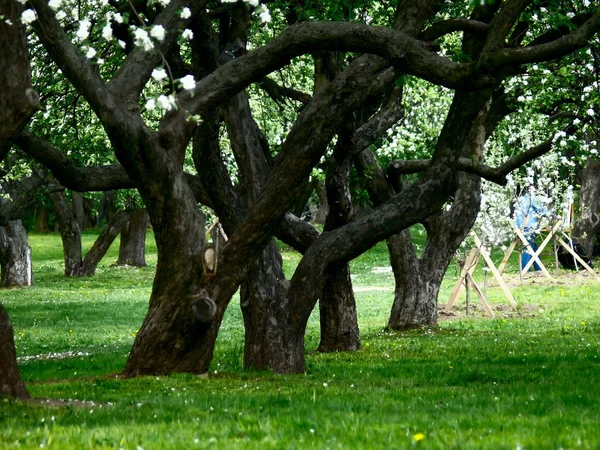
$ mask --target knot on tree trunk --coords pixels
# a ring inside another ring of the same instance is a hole
[[[210,324],[213,320],[217,311],[216,303],[204,293],[193,296],[192,310],[194,317],[202,324]]]

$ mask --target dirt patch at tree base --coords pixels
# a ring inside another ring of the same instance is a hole
[[[540,312],[541,306],[536,304],[522,304],[515,307],[504,304],[490,305],[495,315],[495,318],[507,319],[522,318],[534,318],[538,316]],[[484,309],[480,304],[476,303],[470,305],[469,310],[467,315],[466,305],[463,303],[450,310],[446,310],[442,306],[438,312],[438,321],[452,320],[470,318],[490,318]]]

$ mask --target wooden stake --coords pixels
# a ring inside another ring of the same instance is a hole
[[[513,306],[516,306],[516,302],[509,289],[490,257],[482,242],[474,232],[471,232],[472,235],[481,255],[484,259],[486,263],[502,289],[506,297]]]
[[[542,271],[545,276],[552,280],[554,280],[554,279],[547,270],[544,265],[536,254],[535,252],[530,252],[533,261],[534,259],[538,264]],[[523,243],[526,249],[527,248],[531,247],[531,246],[522,232],[515,226],[514,228],[516,233]]]
[[[449,311],[453,307],[457,300],[460,296],[465,286],[464,283],[465,278],[468,271],[474,271],[477,264],[479,260],[479,252],[477,248],[473,247],[470,251],[466,259],[457,282],[456,282],[448,302],[444,308]]]
[[[481,291],[473,277],[471,273],[469,272],[468,271],[467,276],[470,281],[470,283],[477,294],[486,312],[491,318],[492,318],[496,317],[492,309],[488,303],[485,296]]]
[[[549,233],[539,247],[535,254],[539,262],[541,260],[540,256],[542,252],[545,247],[550,241],[556,233],[562,223],[562,219],[559,218],[555,225],[552,228]],[[534,262],[533,258],[531,258],[523,269],[524,272],[527,273],[529,269],[530,269]]]
[[[557,237],[558,242],[568,251],[568,252],[572,254],[576,261],[577,261],[593,276],[599,281],[600,281],[600,277],[598,277],[592,268],[574,251],[571,248],[564,240],[558,236]]]

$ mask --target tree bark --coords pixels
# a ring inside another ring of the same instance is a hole
[[[315,191],[317,195],[319,202],[317,212],[315,217],[314,222],[318,224],[324,224],[327,216],[329,207],[327,201],[327,194],[326,190],[325,185],[321,180],[317,180],[315,187]]]
[[[156,374],[166,374],[178,372],[202,373],[207,371],[212,359],[213,345],[197,345],[204,342],[214,343],[225,309],[219,308],[199,320],[194,314],[193,305],[197,300],[207,306],[205,299],[213,299],[213,292],[200,287],[203,280],[201,259],[204,242],[203,225],[194,196],[181,173],[171,179],[171,184],[160,189],[140,189],[146,205],[154,231],[158,252],[158,262],[148,311],[137,335],[124,371],[125,376]],[[236,287],[232,290],[224,290],[224,295],[233,295]],[[162,199],[148,199],[152,195],[161,195]]]
[[[289,369],[290,361],[299,356],[291,354],[294,350],[290,345],[290,338],[289,334],[291,329],[289,307],[287,296],[288,282],[283,275],[282,259],[277,245],[273,239],[266,247],[257,261],[252,265],[242,283],[240,293],[240,302],[244,318],[245,330],[244,365],[245,369],[262,370],[272,369],[277,373],[286,373]]]
[[[30,397],[22,380],[17,364],[12,325],[11,324],[8,315],[0,302],[0,394],[22,399],[28,399]]]
[[[149,218],[145,209],[136,209],[131,214],[128,221],[123,227],[121,231],[121,237],[119,251],[119,256],[116,264],[137,267],[146,267],[145,256],[145,246],[147,230],[149,222]]]
[[[58,223],[62,241],[64,254],[64,272],[66,277],[75,277],[80,276],[81,271],[82,257],[81,229],[74,216],[72,208],[68,201],[64,192],[52,192],[50,197],[54,205],[54,208]]]
[[[0,288],[31,286],[33,283],[31,252],[31,248],[28,244],[28,239],[27,232],[20,220],[10,221],[7,226],[0,226],[0,263],[1,267]]]
[[[81,193],[72,190],[72,206],[73,216],[81,231],[83,231],[84,227],[84,219],[85,215],[84,210],[84,199]]]
[[[0,96],[0,160],[3,160],[16,138],[25,126],[39,105],[39,97],[32,87],[25,29],[19,25],[24,6],[19,2],[2,1],[0,5],[0,14],[3,18],[0,22],[0,85],[2,89]],[[30,398],[19,372],[16,357],[12,327],[7,313],[0,303],[0,393],[19,398]]]
[[[595,235],[600,226],[600,216],[598,212],[600,197],[600,163],[597,159],[589,158],[586,166],[581,173],[581,183],[578,213],[573,228],[572,236],[574,240],[580,243],[584,248],[589,258],[593,253]]]
[[[356,304],[351,280],[349,267],[347,263],[332,265],[329,271],[319,304],[321,337],[317,352],[353,351],[360,349],[360,336],[357,318]]]
[[[91,249],[89,250],[81,264],[81,267],[77,276],[93,276],[99,263],[105,255],[108,250],[131,216],[130,212],[124,211],[120,211],[112,217],[111,220],[106,223],[97,239],[95,241]]]
[[[42,203],[38,203],[36,210],[36,216],[35,220],[34,231],[38,233],[47,233],[49,230],[49,215],[48,210]]]
[[[355,300],[350,273],[349,265],[345,263],[333,264],[324,275],[327,277],[319,302],[321,338],[317,350],[322,352],[345,351],[351,351],[360,349],[360,339]],[[327,202],[329,206],[324,231],[328,232],[344,225],[351,221],[354,213],[349,185],[351,158],[349,154],[350,144],[350,133],[346,126],[338,135],[338,142],[328,165],[326,179]]]
[[[454,197],[451,208],[447,211],[435,214],[423,222],[427,232],[427,240],[423,253],[419,259],[416,254],[409,231],[405,231],[387,240],[391,264],[395,279],[395,290],[394,301],[388,323],[389,329],[400,330],[428,326],[437,324],[437,311],[438,295],[444,275],[452,258],[472,227],[479,212],[481,197],[481,179],[477,176],[461,173],[459,177],[459,188]],[[486,137],[486,117],[488,109],[484,106],[474,119],[464,145],[464,154],[478,162],[481,158]],[[479,93],[478,99],[457,95],[450,109],[460,110],[466,107],[465,103],[482,102],[490,92]]]

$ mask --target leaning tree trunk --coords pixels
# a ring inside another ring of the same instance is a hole
[[[0,268],[1,266],[0,286],[4,288],[29,286],[33,284],[31,251],[31,247],[28,244],[28,238],[26,229],[22,225],[21,220],[10,221],[6,226],[0,226]]]
[[[123,227],[121,231],[121,237],[119,251],[119,256],[116,264],[123,266],[146,267],[145,256],[145,248],[147,228],[149,223],[149,218],[145,209],[135,209],[131,214],[128,221]]]
[[[173,152],[152,147],[156,142],[144,142],[161,161],[155,162],[156,172],[138,189],[146,205],[155,236],[158,253],[158,261],[148,311],[137,335],[124,370],[125,376],[131,376],[179,372],[202,373],[208,370],[212,356],[215,341],[225,308],[213,309],[214,303],[204,301],[210,294],[199,286],[208,280],[203,277],[202,258],[204,246],[204,224],[194,196],[180,169],[167,156]],[[162,174],[162,170],[170,172],[169,183],[161,182],[168,178]],[[230,291],[220,290],[226,295],[233,295],[238,284]]]
[[[95,241],[91,249],[89,250],[81,264],[79,276],[93,276],[99,263],[105,255],[114,241],[125,225],[130,217],[130,213],[126,211],[120,211],[112,217],[110,221],[106,223],[97,239]]]
[[[23,399],[26,399],[30,397],[27,391],[20,375],[16,359],[16,354],[13,335],[13,329],[6,311],[0,302],[0,394]]]
[[[74,216],[72,208],[68,201],[64,192],[54,192],[49,195],[53,203],[58,223],[62,241],[64,254],[65,276],[70,277],[75,277],[80,276],[82,257],[81,228]]]
[[[600,198],[600,162],[593,158],[589,158],[586,165],[581,174],[581,184],[579,204],[577,219],[574,224],[572,235],[573,239],[580,243],[584,248],[588,257],[592,256],[596,232],[600,227],[600,216],[598,213],[598,209]]]

